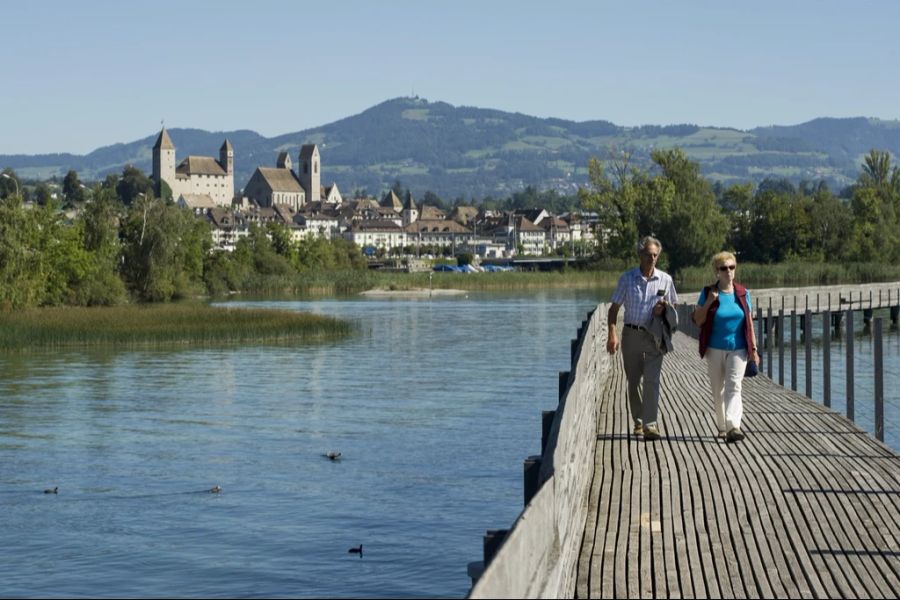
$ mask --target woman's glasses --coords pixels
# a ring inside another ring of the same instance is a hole
[[[722,265],[718,267],[719,272],[720,271],[725,272],[729,270],[733,270],[732,271],[736,269],[736,265]]]

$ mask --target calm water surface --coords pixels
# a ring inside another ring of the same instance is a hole
[[[556,407],[557,372],[568,368],[569,340],[601,295],[596,291],[562,291],[425,300],[334,300],[307,302],[257,302],[252,304],[335,315],[357,323],[358,334],[341,342],[300,348],[270,347],[152,352],[71,352],[0,358],[0,596],[190,596],[461,597],[468,591],[467,562],[480,559],[484,529],[510,526],[522,507],[521,460],[539,450],[542,410]],[[338,463],[321,456],[332,449],[344,455]],[[346,551],[362,543],[362,559]],[[59,495],[44,495],[41,490],[59,485]],[[204,493],[215,484],[223,488],[222,494]]]
[[[596,291],[556,291],[525,294],[473,294],[461,298],[424,300],[342,300],[242,303],[335,315],[356,322],[358,334],[339,342],[307,347],[257,347],[213,350],[48,353],[0,359],[0,590],[1,596],[461,597],[468,591],[467,562],[480,559],[483,530],[509,527],[522,508],[522,459],[539,451],[541,411],[556,406],[557,372],[568,369],[569,342],[586,313],[609,294]],[[896,381],[900,352],[895,332],[885,351],[886,368]],[[886,429],[896,448],[898,386],[885,385],[894,394]],[[341,451],[344,459],[331,463],[322,453]],[[59,495],[43,495],[42,489],[59,485]],[[346,551],[362,543],[362,559]],[[857,415],[867,403],[858,390]],[[204,492],[216,484],[223,488],[221,495]]]

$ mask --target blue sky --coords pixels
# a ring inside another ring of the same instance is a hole
[[[745,129],[760,125],[800,123],[821,116],[861,116],[897,119],[900,114],[900,36],[893,30],[900,21],[900,3],[889,1],[778,0],[730,1],[574,1],[488,0],[416,1],[408,0],[307,2],[198,0],[176,2],[12,0],[0,3],[0,154],[61,152],[86,153],[101,146],[138,139],[157,131],[163,118],[168,127],[195,127],[213,131],[251,129],[269,137],[322,125],[362,111],[385,100],[414,93],[429,100],[581,121],[601,118],[622,125],[692,123]]]

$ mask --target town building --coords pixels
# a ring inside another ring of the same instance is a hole
[[[173,200],[177,200],[183,195],[206,195],[218,206],[230,206],[234,195],[234,150],[227,138],[220,148],[218,160],[207,156],[189,156],[176,166],[176,149],[166,129],[163,127],[152,150],[154,192],[162,197],[165,183],[171,191]]]

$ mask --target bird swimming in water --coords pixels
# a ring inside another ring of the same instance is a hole
[[[330,451],[330,452],[324,454],[322,455],[330,460],[335,461],[341,458],[342,454],[341,452]]]
[[[222,488],[217,485],[212,488],[208,490],[208,493],[216,494],[221,492]]]
[[[359,546],[350,548],[347,553],[354,554],[359,554],[360,558],[362,557],[363,553],[363,546],[361,543]]]
[[[51,489],[46,489],[42,492],[45,494],[58,494],[58,487],[55,487]]]

